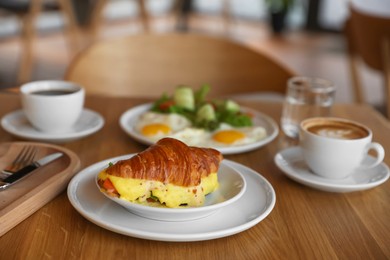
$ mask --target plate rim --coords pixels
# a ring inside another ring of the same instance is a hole
[[[46,133],[40,133],[36,129],[37,133],[30,134],[26,134],[20,131],[16,131],[12,128],[8,127],[11,125],[10,120],[11,117],[15,117],[22,118],[27,120],[22,109],[19,109],[11,112],[2,117],[1,122],[1,127],[9,133],[18,137],[25,139],[39,141],[55,141],[59,142],[64,141],[79,139],[92,134],[100,130],[104,126],[105,122],[104,117],[96,111],[86,108],[82,109],[82,113],[91,115],[97,118],[99,122],[96,126],[78,132],[54,134]],[[29,126],[33,129],[30,123]]]
[[[215,148],[225,155],[242,153],[251,151],[259,148],[266,145],[271,142],[277,137],[279,133],[279,129],[278,125],[274,119],[267,115],[261,112],[249,107],[241,106],[242,111],[248,111],[259,117],[259,118],[268,123],[272,131],[269,135],[267,132],[267,137],[258,141],[254,143],[243,145],[231,147],[221,147]],[[119,124],[122,130],[132,138],[141,143],[145,145],[150,145],[154,143],[133,130],[134,126],[128,126],[126,122],[131,118],[132,119],[146,111],[151,107],[153,103],[146,103],[129,108],[123,112],[119,118]]]
[[[291,153],[300,151],[302,149],[298,146],[294,146],[283,149],[276,154],[274,158],[274,162],[283,173],[292,179],[298,182],[307,186],[321,190],[335,192],[349,192],[369,189],[378,186],[388,180],[390,176],[390,171],[387,165],[382,161],[377,167],[383,167],[386,171],[386,175],[382,178],[376,181],[368,183],[357,184],[339,183],[341,184],[327,182],[327,179],[323,178],[320,176],[314,175],[315,179],[309,179],[302,177],[299,173],[293,172],[292,167],[286,167],[282,162],[282,160],[285,161],[286,156],[283,156],[287,153]],[[299,161],[304,159],[299,156],[298,157]],[[321,180],[325,180],[325,182],[321,182]]]
[[[256,178],[257,182],[261,182],[261,187],[265,194],[265,204],[260,210],[260,214],[254,218],[250,219],[246,218],[245,222],[237,224],[218,230],[199,233],[185,234],[178,234],[166,232],[157,232],[140,230],[135,228],[120,229],[122,228],[114,223],[99,221],[97,217],[83,209],[81,204],[77,197],[77,191],[80,181],[88,181],[87,178],[94,173],[84,174],[80,174],[83,170],[76,174],[69,183],[67,190],[68,199],[74,208],[84,217],[91,222],[110,231],[124,235],[137,238],[159,241],[181,242],[202,241],[220,238],[236,234],[244,231],[256,225],[268,216],[272,211],[276,203],[276,197],[275,190],[267,179],[259,173],[248,167],[238,163],[225,159],[224,162],[234,168],[238,168],[237,171],[240,171],[248,184],[247,178]],[[240,200],[244,199],[245,193],[249,193],[248,187],[253,184],[249,184],[242,197],[232,204],[225,208],[234,207]],[[145,221],[155,221],[163,223],[167,221],[157,221],[139,217]],[[202,219],[211,218],[215,215],[213,214]],[[190,223],[193,221],[182,221],[182,223]],[[225,210],[222,207],[218,212]],[[126,211],[127,215],[132,213]],[[92,165],[91,166],[98,164],[99,162]],[[251,195],[248,195],[251,199]]]

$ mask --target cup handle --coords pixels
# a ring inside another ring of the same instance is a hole
[[[365,169],[371,168],[376,166],[380,164],[384,159],[385,153],[383,146],[381,144],[373,142],[374,143],[369,143],[366,147],[366,154],[371,150],[375,150],[376,154],[375,162],[374,160],[372,163],[366,164],[361,165],[360,168]]]

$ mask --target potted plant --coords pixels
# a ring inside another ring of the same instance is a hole
[[[293,4],[293,0],[265,0],[270,16],[270,21],[271,27],[274,33],[280,33],[284,30],[286,17],[290,8]]]

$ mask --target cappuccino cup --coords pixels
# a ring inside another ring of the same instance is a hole
[[[368,169],[376,166],[383,161],[385,153],[384,148],[378,143],[372,142],[372,131],[364,125],[347,119],[323,117],[314,117],[302,121],[300,125],[300,137],[299,144],[302,150],[304,160],[313,173],[326,178],[333,179],[341,179],[350,176],[354,171]],[[369,151],[374,151],[376,156],[367,160]]]
[[[39,131],[47,133],[65,133],[70,131],[80,116],[83,110],[85,93],[84,89],[75,83],[57,80],[47,80],[41,81],[32,82],[22,85],[20,89],[22,107],[25,115],[30,123]]]

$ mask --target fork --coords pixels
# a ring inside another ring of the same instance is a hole
[[[1,171],[0,175],[0,179],[3,179],[11,175],[20,169],[27,165],[32,163],[34,160],[35,156],[37,152],[37,148],[32,146],[24,146],[16,157],[6,168]]]

